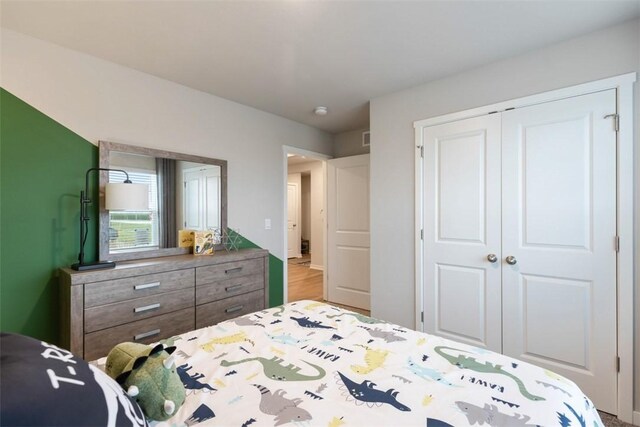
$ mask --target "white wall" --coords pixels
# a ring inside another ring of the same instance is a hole
[[[0,86],[96,145],[99,139],[228,160],[228,222],[230,227],[240,229],[240,233],[281,259],[286,256],[282,253],[283,223],[284,190],[282,186],[282,144],[327,154],[332,154],[332,136],[314,128],[271,114],[61,47],[8,30],[1,29]],[[264,218],[272,219],[272,229],[264,230]]]
[[[635,20],[624,24],[426,84],[372,100],[370,105],[371,143],[371,187],[372,315],[410,327],[414,325],[414,140],[413,121],[427,118],[564,87],[640,70],[640,20]],[[639,223],[640,201],[638,195],[640,175],[640,150],[638,140],[640,101],[640,85],[636,84],[636,145],[635,159],[636,171],[636,230]],[[636,272],[636,307],[640,307],[640,275]],[[640,340],[636,340],[636,373],[640,372]],[[640,317],[636,308],[636,331],[640,331]],[[636,411],[640,406],[640,393],[635,392]],[[636,248],[640,248],[640,233],[636,232]],[[640,390],[640,375],[636,375],[636,390]],[[636,257],[640,266],[640,255],[637,250]]]
[[[311,223],[310,238],[311,268],[320,269],[324,269],[324,240],[325,214],[324,207],[325,183],[323,163],[320,161],[312,161],[303,163],[291,165],[289,167],[289,172],[310,172],[311,183],[310,218]]]
[[[370,147],[362,147],[362,133],[369,129],[361,129],[358,130],[340,133],[334,136],[334,158],[345,157],[370,153]]]

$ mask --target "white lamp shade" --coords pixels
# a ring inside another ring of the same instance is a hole
[[[135,211],[149,211],[149,187],[145,184],[121,183],[107,183],[105,190],[105,210]]]

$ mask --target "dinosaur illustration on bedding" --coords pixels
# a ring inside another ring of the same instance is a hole
[[[253,340],[248,339],[247,332],[243,331],[238,333],[226,336],[211,339],[200,347],[207,352],[213,352],[215,348],[215,345],[226,345],[238,343],[247,342],[254,346],[255,344]]]
[[[418,365],[410,356],[407,361],[407,369],[416,375],[424,379],[428,379],[439,382],[442,384],[449,386],[455,386],[444,379],[441,372],[435,369],[425,366]]]
[[[379,338],[383,340],[388,343],[399,341],[405,341],[405,338],[396,334],[392,331],[383,330],[378,327],[372,329],[364,326],[358,326],[363,329],[364,329],[374,338]]]
[[[256,384],[251,384],[259,390],[261,394],[261,398],[259,406],[260,411],[269,415],[275,415],[275,422],[274,426],[278,426],[286,423],[308,421],[312,419],[311,413],[299,407],[303,400],[299,398],[289,399],[285,398],[286,391],[279,389],[272,393],[267,387]]]
[[[176,368],[178,374],[188,394],[192,392],[204,391],[205,392],[214,392],[217,390],[207,383],[199,382],[206,376],[204,374],[196,372],[189,374],[189,371],[193,368],[188,364],[183,364]]]
[[[324,325],[319,321],[311,321],[307,315],[307,317],[303,317],[297,318],[292,316],[290,319],[295,320],[298,324],[300,326],[305,328],[324,329],[336,329],[332,327],[330,326]]]
[[[316,301],[297,301],[291,303],[249,314],[175,337],[178,374],[187,390],[187,400],[165,426],[229,426],[320,427],[379,426],[442,427],[456,426],[491,427],[498,426],[603,427],[594,405],[573,382],[555,373],[510,357],[381,321]],[[165,427],[152,423],[150,427]]]
[[[529,424],[528,422],[531,418],[530,416],[517,414],[509,415],[502,413],[498,410],[497,406],[490,404],[485,404],[481,407],[466,402],[456,401],[456,406],[465,414],[470,425],[474,425],[477,424],[482,425],[486,424],[490,426],[528,427],[536,427],[536,424]]]
[[[253,358],[247,358],[236,361],[221,360],[220,364],[225,367],[256,361],[260,363],[263,367],[264,375],[268,378],[279,381],[310,381],[320,379],[324,377],[326,372],[322,367],[305,361],[301,361],[318,371],[316,375],[306,375],[298,373],[302,369],[292,364],[283,364],[284,360],[277,357],[272,357],[270,360],[263,357],[255,357]]]
[[[338,318],[344,316],[350,316],[354,318],[361,323],[368,324],[383,324],[388,322],[373,318],[354,312],[346,312],[341,314],[331,315],[325,316],[330,319]]]
[[[457,366],[462,369],[468,369],[477,372],[503,375],[513,379],[516,383],[521,394],[528,399],[535,401],[546,400],[543,397],[534,395],[528,392],[522,380],[514,375],[502,369],[501,365],[495,365],[489,362],[482,363],[477,362],[475,358],[462,355],[454,356],[447,353],[442,350],[452,350],[460,352],[464,352],[465,351],[454,348],[445,346],[437,346],[433,350],[452,364]]]
[[[283,333],[278,335],[273,335],[267,334],[268,337],[273,341],[281,344],[290,345],[295,345],[303,343],[310,340],[306,339],[302,339],[294,338],[291,334],[287,334]]]
[[[399,392],[389,388],[386,392],[375,388],[376,384],[368,380],[365,380],[361,383],[357,383],[347,377],[338,371],[337,373],[344,385],[347,389],[350,396],[359,401],[374,404],[381,404],[385,403],[390,405],[401,411],[412,411],[409,407],[399,402],[397,399]]]
[[[366,366],[358,365],[351,365],[351,370],[356,373],[363,375],[368,374],[377,369],[382,367],[390,351],[379,349],[374,349],[364,346],[366,350],[364,359]]]

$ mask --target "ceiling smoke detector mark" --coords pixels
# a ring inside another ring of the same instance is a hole
[[[323,106],[319,106],[314,109],[314,113],[319,116],[324,116],[328,114],[328,108]]]
[[[369,147],[370,145],[370,131],[364,131],[362,134],[362,146],[365,147]]]

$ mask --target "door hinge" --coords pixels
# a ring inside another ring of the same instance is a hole
[[[421,229],[420,234],[420,239],[423,240],[424,240],[424,229]]]
[[[617,252],[617,254],[620,250],[620,238],[617,234],[615,237],[615,252]]]
[[[620,127],[620,119],[619,114],[609,114],[605,116],[604,115],[604,119],[610,118],[610,117],[614,119],[614,128],[616,132],[618,132]]]
[[[617,372],[620,372],[620,357],[617,357],[616,364]]]
[[[424,158],[424,147],[422,144],[421,146],[417,146],[420,150],[420,157],[423,158]]]
[[[424,323],[424,313],[422,310],[421,315],[421,322]]]

